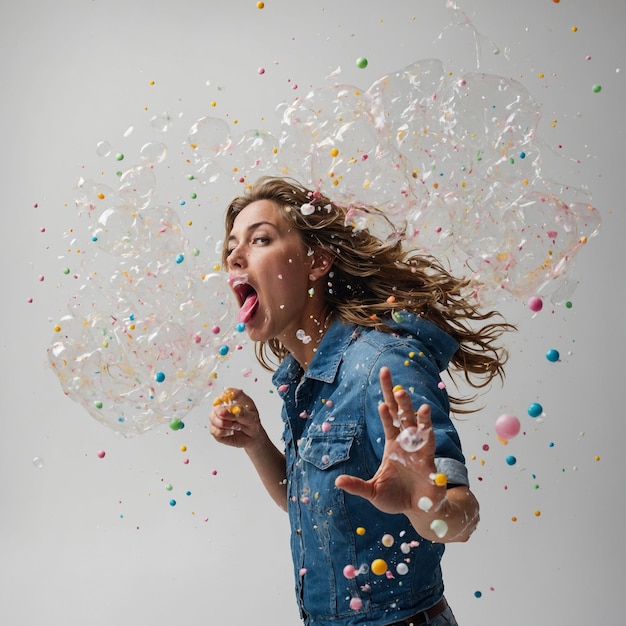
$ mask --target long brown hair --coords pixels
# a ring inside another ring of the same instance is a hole
[[[265,177],[260,179],[232,201],[227,209],[225,219],[226,236],[230,234],[237,214],[251,203],[260,200],[270,200],[280,208],[284,219],[301,233],[305,245],[331,253],[333,257],[326,299],[330,311],[343,322],[390,331],[387,321],[401,310],[413,312],[430,321],[449,334],[460,344],[451,361],[452,368],[462,373],[468,384],[475,388],[485,387],[496,377],[503,378],[507,352],[496,343],[501,335],[515,327],[496,319],[500,315],[495,311],[480,312],[477,304],[470,300],[468,280],[455,278],[433,257],[402,248],[403,228],[397,229],[381,211],[373,207],[357,207],[357,214],[383,220],[388,225],[393,236],[384,241],[365,228],[355,228],[352,216],[356,208],[337,205],[320,193],[305,188],[292,179]],[[269,371],[288,354],[285,347],[277,338],[255,344],[257,360]],[[473,399],[451,399],[460,413],[459,406]],[[223,250],[223,261],[225,265],[227,250]]]

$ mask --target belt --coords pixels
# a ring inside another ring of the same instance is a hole
[[[422,626],[430,624],[431,620],[444,611],[448,606],[446,600],[443,596],[436,604],[429,608],[419,612],[412,616],[392,624],[389,626]]]

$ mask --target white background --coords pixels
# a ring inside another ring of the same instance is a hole
[[[152,114],[167,110],[182,129],[203,115],[221,116],[242,129],[272,127],[276,106],[327,82],[326,76],[341,66],[340,81],[366,88],[376,79],[421,58],[438,57],[454,72],[476,69],[470,30],[452,26],[443,1],[268,1],[261,11],[253,0],[220,2],[193,0],[23,0],[0,7],[0,181],[2,276],[2,422],[0,454],[0,622],[13,626],[269,624],[287,626],[299,623],[293,595],[286,516],[267,499],[242,452],[217,446],[206,429],[209,406],[192,411],[184,431],[157,430],[126,440],[93,420],[82,407],[66,398],[45,360],[54,325],[65,309],[68,280],[61,269],[73,261],[64,236],[76,221],[72,187],[78,177],[116,169],[114,161],[96,156],[96,143],[106,139],[115,150],[133,154]],[[603,218],[602,232],[581,251],[572,275],[579,285],[571,297],[573,307],[549,306],[534,316],[522,302],[506,301],[500,307],[521,330],[510,340],[511,359],[506,384],[481,398],[485,408],[459,424],[474,488],[482,506],[482,523],[470,543],[450,546],[443,561],[448,596],[462,626],[621,624],[624,492],[620,456],[626,432],[621,401],[625,354],[623,237],[626,229],[622,197],[625,87],[624,80],[626,5],[620,0],[524,0],[466,0],[460,5],[484,38],[481,69],[519,79],[544,106],[539,135],[567,155],[548,174],[559,181],[589,187]],[[266,373],[259,371],[249,346],[232,357],[219,375],[225,385],[245,386],[264,410],[268,430],[279,440],[279,406]],[[504,411],[521,418],[524,433],[504,447],[494,436],[493,422]],[[204,214],[202,191],[195,206],[194,223],[220,237],[221,212]],[[186,196],[185,181],[168,179],[170,199]],[[529,419],[525,407],[538,400],[545,408],[543,420]],[[549,363],[543,355],[551,347],[561,351],[561,362]],[[360,55],[370,60],[366,70],[355,67]],[[515,467],[504,462],[509,453],[519,458]]]

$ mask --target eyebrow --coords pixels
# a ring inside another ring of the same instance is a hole
[[[264,225],[268,225],[276,229],[276,225],[269,221],[263,220],[252,224],[246,228],[246,232],[249,233]],[[228,238],[228,242],[236,240],[235,236],[231,234]]]

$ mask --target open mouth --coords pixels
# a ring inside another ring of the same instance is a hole
[[[238,321],[245,324],[249,322],[256,312],[258,308],[258,295],[255,289],[248,283],[246,278],[240,277],[229,277],[229,282],[239,302],[240,308],[238,314]]]

